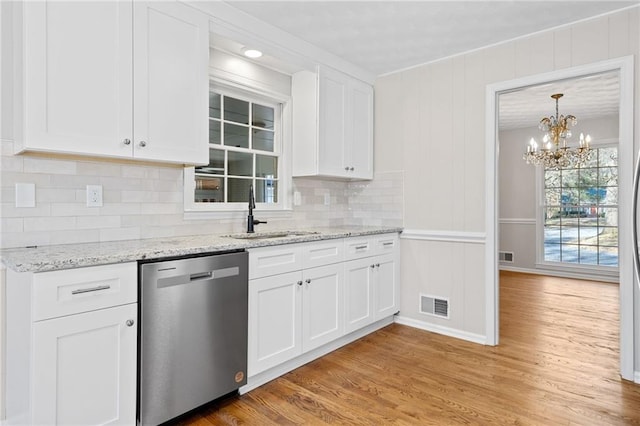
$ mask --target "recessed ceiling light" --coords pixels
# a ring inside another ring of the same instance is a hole
[[[258,50],[249,48],[245,48],[243,49],[243,53],[246,57],[253,58],[258,58],[262,56],[262,52]]]

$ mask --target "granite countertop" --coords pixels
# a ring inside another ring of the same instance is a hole
[[[5,266],[17,272],[39,272],[135,261],[140,260],[225,251],[339,238],[401,232],[403,228],[397,227],[341,227],[337,228],[319,228],[295,231],[290,235],[280,236],[284,231],[257,232],[256,236],[264,238],[233,238],[229,234],[223,235],[210,234],[202,235],[107,242],[41,246],[30,248],[16,248],[0,250],[0,258]],[[242,234],[230,234],[233,235],[246,236]]]

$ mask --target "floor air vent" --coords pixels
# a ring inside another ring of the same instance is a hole
[[[441,298],[427,295],[420,295],[420,311],[421,313],[435,316],[449,319],[449,300],[445,298]]]
[[[506,262],[513,263],[514,259],[514,253],[512,252],[499,251],[499,261],[502,262]]]

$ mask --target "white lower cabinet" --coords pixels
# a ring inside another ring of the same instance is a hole
[[[33,390],[33,423],[37,424],[128,425],[135,424],[136,386],[137,303],[36,322],[33,329],[33,374],[36,381]]]
[[[350,238],[250,249],[248,372],[250,378],[331,343],[350,333],[361,329],[379,320],[393,316],[398,310],[399,261],[398,236],[394,234]]]

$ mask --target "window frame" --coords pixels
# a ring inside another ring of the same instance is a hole
[[[209,144],[209,148],[223,148],[224,152],[233,151],[250,152],[254,154],[275,155],[278,159],[278,203],[272,203],[256,202],[256,210],[267,213],[262,217],[290,216],[292,209],[290,193],[292,187],[291,164],[291,97],[287,95],[236,83],[210,75],[208,91],[212,90],[222,95],[253,103],[274,107],[274,152],[246,149],[237,149],[223,145]],[[184,209],[185,219],[234,218],[242,217],[248,208],[248,202],[195,202],[195,166],[184,167]],[[254,164],[254,176],[251,178],[255,180],[255,161]],[[225,176],[229,172],[225,169]]]
[[[584,274],[606,277],[609,278],[617,278],[619,275],[619,262],[617,266],[585,264],[564,262],[557,262],[545,260],[544,232],[545,228],[545,222],[544,217],[546,206],[545,202],[546,198],[545,187],[545,175],[543,167],[536,167],[536,204],[538,207],[536,217],[536,268],[546,270],[560,272],[566,272],[585,275]],[[595,142],[591,144],[591,148],[600,148],[615,147],[619,150],[619,139],[607,139]],[[617,206],[619,214],[619,199]],[[618,250],[619,248],[619,236],[618,238]]]

